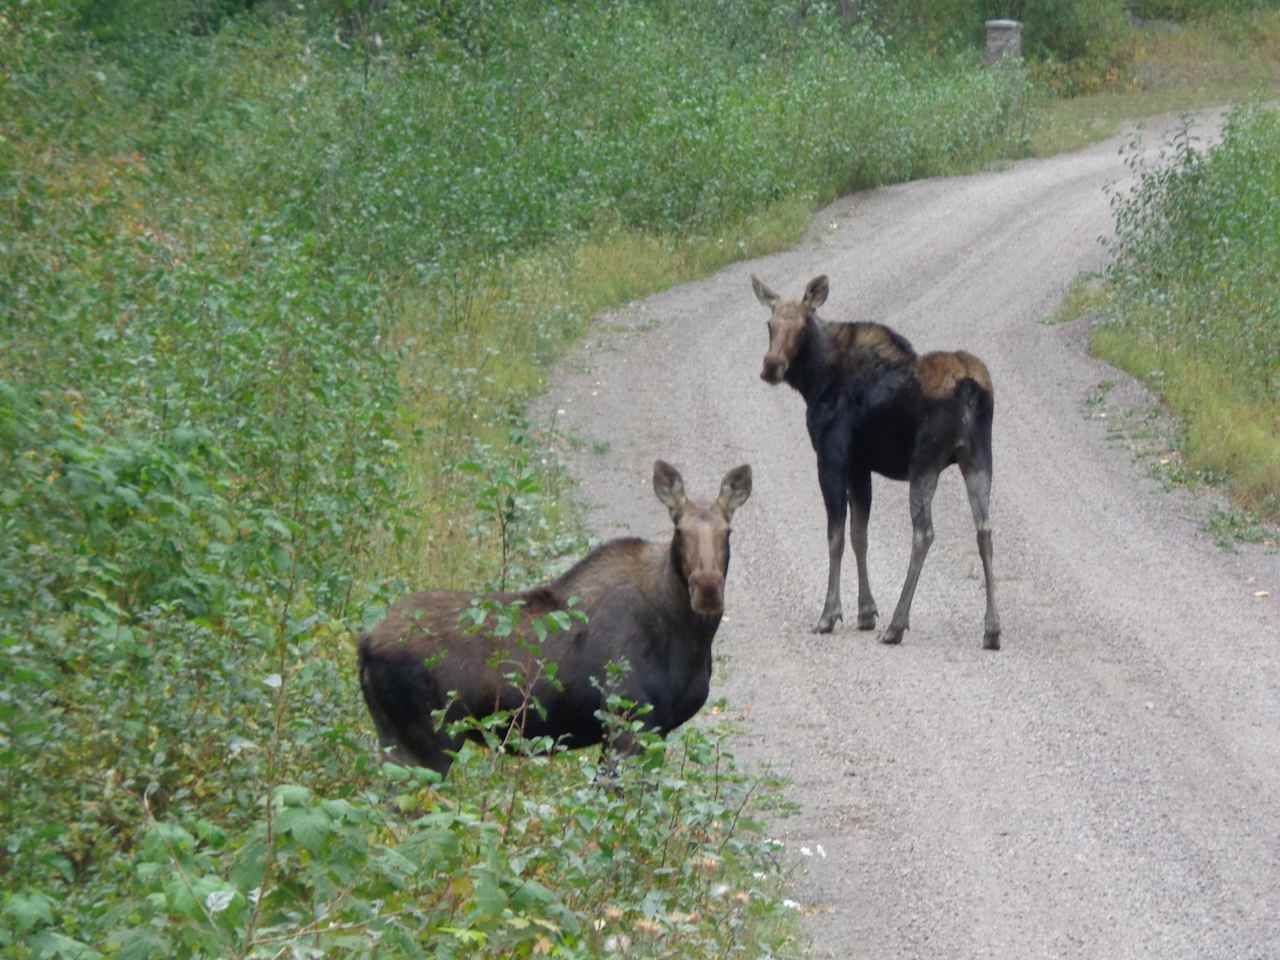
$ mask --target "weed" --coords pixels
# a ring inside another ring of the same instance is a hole
[[[1108,293],[1103,277],[1096,274],[1084,274],[1074,279],[1056,312],[1042,321],[1047,325],[1067,324],[1100,313],[1107,303]]]
[[[1261,544],[1275,533],[1266,526],[1254,515],[1246,511],[1236,509],[1214,510],[1207,522],[1207,529],[1217,545],[1224,550],[1233,550],[1238,543]]]

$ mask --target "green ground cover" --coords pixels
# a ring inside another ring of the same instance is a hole
[[[1170,145],[1169,164],[1141,172],[1141,185],[1117,207],[1116,260],[1109,274],[1108,321],[1095,328],[1094,345],[1099,354],[1148,381],[1185,423],[1185,452],[1190,467],[1228,481],[1238,501],[1273,521],[1280,518],[1280,285],[1275,268],[1280,252],[1280,116],[1272,107],[1240,108],[1230,116],[1222,143],[1208,150],[1184,134]]]

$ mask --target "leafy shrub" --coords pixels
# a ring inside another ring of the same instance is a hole
[[[884,0],[872,8],[874,17],[909,43],[922,43],[934,49],[984,45],[984,23],[991,19],[1015,19],[1023,23],[1023,53],[1034,64],[1036,76],[1060,93],[1071,95],[1090,92],[1119,79],[1132,59],[1132,41],[1125,0],[946,0],[940,3],[922,0]]]
[[[1271,10],[1280,9],[1280,5],[1274,0],[1134,0],[1131,6],[1133,15],[1146,18],[1166,18],[1176,20],[1184,20],[1221,14],[1241,13],[1256,10]]]
[[[577,758],[533,762],[489,783],[467,769],[494,769],[464,757],[447,789],[372,763],[349,639],[420,566],[397,551],[410,538],[434,552],[453,528],[466,554],[440,577],[471,587],[493,575],[528,579],[577,538],[545,493],[545,452],[519,419],[537,374],[583,323],[582,309],[522,272],[537,255],[556,259],[560,279],[579,269],[582,243],[628,229],[645,238],[714,232],[782,199],[807,203],[851,187],[962,168],[1009,147],[1020,124],[1024,74],[980,69],[972,56],[897,60],[874,35],[820,11],[792,26],[779,4],[717,5],[720,19],[674,3],[523,4],[467,24],[479,6],[344,3],[234,15],[237,3],[178,3],[141,27],[126,14],[154,7],[70,2],[13,5],[0,16],[0,349],[6,361],[0,395],[0,791],[5,831],[0,949],[19,957],[86,954],[87,946],[136,955],[245,954],[287,944],[366,954],[374,934],[410,955],[425,940],[440,953],[534,951],[544,934],[566,956],[598,954],[614,934],[661,949],[668,932],[761,956],[788,937],[759,927],[778,921],[770,851],[748,827],[752,804],[773,792],[733,774],[718,733],[693,731],[635,771],[651,785],[613,795],[590,786]],[[391,816],[383,801],[409,794],[423,823]],[[552,860],[570,870],[566,886],[548,882]],[[520,853],[513,838],[527,834],[542,846]]]

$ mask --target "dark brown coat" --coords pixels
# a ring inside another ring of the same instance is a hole
[[[618,693],[653,710],[643,720],[663,735],[691,718],[708,698],[711,670],[711,646],[722,615],[729,556],[729,519],[751,493],[750,467],[743,465],[725,475],[718,498],[704,507],[686,498],[679,473],[664,461],[655,462],[654,489],[675,523],[671,541],[661,544],[628,537],[602,544],[555,581],[523,593],[492,594],[486,598],[504,604],[521,603],[527,617],[568,609],[573,598],[587,620],[546,638],[539,657],[556,663],[560,688],[540,677],[532,690],[545,712],[527,711],[523,733],[528,738],[548,736],[570,749],[600,743],[605,733],[599,716],[607,664],[625,660],[630,666]],[[538,676],[534,657],[509,638],[465,634],[458,621],[473,599],[467,593],[428,591],[406,597],[359,644],[360,682],[383,747],[393,748],[396,759],[446,772],[461,741],[444,733],[444,725],[466,715],[481,717],[522,705],[523,693],[502,676],[515,668],[527,679]],[[439,729],[431,714],[449,705],[451,690],[458,694]],[[491,664],[497,654],[503,662],[496,670]]]
[[[968,490],[985,577],[987,603],[984,627],[984,647],[998,649],[1001,629],[996,608],[989,518],[994,392],[989,372],[981,360],[964,351],[917,354],[906,339],[882,323],[835,323],[818,318],[816,311],[828,297],[827,277],[813,278],[800,301],[784,300],[753,276],[755,296],[770,310],[770,339],[760,376],[771,385],[786,382],[802,395],[806,404],[806,426],[817,457],[818,478],[827,514],[829,567],[826,600],[814,632],[830,632],[843,617],[840,592],[845,517],[852,503],[850,529],[859,579],[858,627],[872,630],[878,615],[867,576],[866,555],[872,472],[909,483],[913,538],[912,558],[894,616],[880,639],[898,644],[909,625],[910,608],[919,574],[933,537],[931,505],[939,473],[952,464],[959,464]]]

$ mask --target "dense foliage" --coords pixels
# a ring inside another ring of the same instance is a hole
[[[1098,332],[1105,352],[1149,379],[1187,419],[1189,453],[1197,465],[1233,475],[1243,500],[1274,517],[1280,516],[1280,281],[1275,268],[1280,259],[1280,116],[1273,109],[1239,109],[1229,118],[1221,144],[1205,151],[1186,130],[1170,147],[1164,164],[1140,172],[1140,186],[1130,195],[1116,198],[1116,258],[1110,276],[1116,299],[1115,320]]]
[[[986,20],[1011,18],[1023,24],[1023,48],[1036,78],[1057,92],[1072,95],[1114,88],[1132,75],[1138,38],[1133,25],[1147,19],[1186,21],[1259,10],[1280,10],[1280,0],[866,0],[851,6],[881,30],[909,46],[923,42],[937,48],[981,44]]]
[[[518,366],[544,364],[584,320],[553,288],[535,303],[520,277],[542,249],[581,271],[570,251],[620,231],[674,235],[716,231],[777,200],[822,198],[851,187],[964,168],[1017,143],[1026,78],[1016,69],[981,70],[972,51],[940,60],[892,57],[874,34],[818,9],[797,23],[790,5],[640,3],[487,4],[155,2],[31,0],[0,11],[0,614],[1,950],[24,956],[326,955],[598,955],[630,942],[638,955],[661,954],[672,935],[708,954],[763,956],[787,946],[774,852],[752,814],[777,804],[774,789],[736,774],[716,731],[692,731],[625,772],[615,793],[591,785],[590,762],[463,760],[446,786],[375,762],[354,676],[351,638],[417,570],[399,549],[461,519],[469,563],[445,574],[463,582],[538,575],[542,559],[572,543],[519,410],[534,382]],[[454,492],[441,501],[412,475],[423,455]],[[506,331],[480,326],[495,302],[514,320]]]
[[[1241,13],[1258,10],[1280,10],[1280,3],[1275,0],[1134,0],[1130,5],[1135,16],[1154,18],[1162,17],[1178,20],[1207,17],[1219,14]]]

